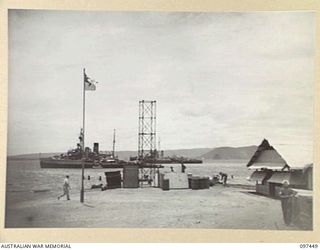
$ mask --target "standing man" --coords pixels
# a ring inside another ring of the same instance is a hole
[[[285,180],[282,183],[282,187],[280,190],[279,195],[281,199],[281,204],[283,215],[284,221],[286,225],[290,225],[292,218],[292,197],[293,197],[298,193],[293,190],[289,188],[289,181]]]
[[[58,200],[60,200],[60,198],[66,195],[67,196],[67,200],[70,200],[69,191],[71,188],[69,184],[69,177],[68,174],[64,180],[63,189],[63,194],[59,196],[58,195]]]
[[[184,173],[185,173],[186,167],[182,162],[181,164],[181,172]]]
[[[224,176],[223,181],[223,185],[226,186],[227,185],[227,181],[228,175],[225,173],[223,173]]]
[[[222,183],[225,187],[227,183],[227,181],[228,175],[222,172],[219,173],[221,179],[220,180],[221,182],[219,183]]]

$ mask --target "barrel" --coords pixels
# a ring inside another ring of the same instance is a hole
[[[162,190],[164,191],[168,191],[170,188],[169,183],[169,179],[163,179],[162,182]]]
[[[197,176],[193,176],[191,179],[191,188],[192,190],[196,190],[200,189],[200,178]]]
[[[210,187],[210,178],[208,177],[206,177],[205,186],[206,189],[209,189]]]
[[[209,177],[201,177],[199,183],[200,181],[199,189],[208,189],[210,186]]]

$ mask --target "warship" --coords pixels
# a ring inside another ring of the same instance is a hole
[[[124,166],[133,165],[139,166],[139,168],[161,168],[164,166],[155,165],[155,162],[128,161],[120,160],[115,154],[115,135],[113,141],[113,149],[111,153],[99,151],[99,143],[93,143],[93,151],[90,147],[86,147],[84,151],[85,155],[84,160],[82,158],[82,138],[83,132],[81,129],[78,142],[76,148],[69,150],[65,153],[44,158],[40,158],[40,168],[82,168],[82,163],[84,164],[84,168],[123,168]]]

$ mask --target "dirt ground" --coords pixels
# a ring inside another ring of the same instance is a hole
[[[201,228],[224,229],[244,229],[295,230],[295,227],[287,227],[283,221],[280,201],[250,193],[249,190],[232,187],[215,186],[205,190],[177,190],[163,191],[157,188],[117,189],[104,191],[96,190],[86,190],[84,204],[79,202],[79,192],[72,190],[71,195],[71,200],[67,201],[65,197],[60,200],[57,199],[57,194],[49,192],[24,194],[23,196],[19,193],[13,194],[7,199],[6,228],[28,227],[33,228],[140,228]]]

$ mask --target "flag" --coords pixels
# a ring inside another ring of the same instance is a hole
[[[82,144],[83,143],[84,133],[83,135],[83,130],[81,127],[79,138],[80,143]]]
[[[83,128],[81,128],[79,138],[80,143],[79,143],[81,147],[81,150],[83,150],[84,146],[84,137]]]
[[[84,73],[84,78],[85,90],[92,91],[96,90],[96,86],[95,84],[99,83],[93,79],[89,77]]]

